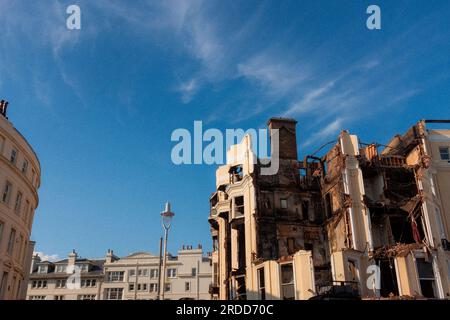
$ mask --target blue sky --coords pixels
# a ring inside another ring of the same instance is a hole
[[[209,250],[208,199],[215,186],[215,167],[204,165],[173,165],[169,156],[174,143],[169,140],[175,128],[193,129],[193,120],[202,120],[205,128],[261,128],[270,116],[288,116],[298,119],[299,152],[302,156],[335,137],[341,129],[349,129],[366,142],[387,142],[390,136],[403,132],[420,118],[449,118],[450,84],[450,1],[361,1],[353,0],[331,1],[105,1],[14,1],[0,0],[0,96],[10,101],[9,118],[35,148],[42,164],[42,186],[32,236],[37,242],[37,251],[63,257],[74,247],[84,257],[101,257],[110,247],[120,255],[142,250],[156,252],[162,231],[159,216],[165,201],[170,200],[176,213],[168,248],[175,252],[181,245],[203,243]],[[379,4],[382,14],[382,30],[369,31],[366,27],[366,8],[371,4]],[[66,7],[77,3],[81,9],[82,29],[70,31],[66,29]]]

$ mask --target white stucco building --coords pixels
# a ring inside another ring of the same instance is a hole
[[[37,256],[33,258],[32,272],[28,286],[27,299],[32,300],[153,300],[158,298],[159,266],[159,256],[144,252],[139,252],[120,258],[115,255],[112,250],[108,250],[105,259],[90,259],[80,258],[74,250],[67,259],[54,262],[40,261]],[[166,273],[164,299],[176,300],[183,299],[203,300],[210,299],[209,289],[212,275],[211,261],[210,257],[204,255],[201,247],[183,246],[176,256],[168,255]],[[76,276],[73,271],[79,272]],[[74,285],[77,281],[79,285]]]

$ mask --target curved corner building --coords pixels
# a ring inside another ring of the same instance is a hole
[[[30,237],[35,210],[38,205],[38,196],[37,191],[40,185],[40,165],[37,156],[25,138],[13,126],[6,116],[6,104],[2,100],[0,114],[0,299],[25,299],[32,254],[34,247],[34,242],[30,241]]]

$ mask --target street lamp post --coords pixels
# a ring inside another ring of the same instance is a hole
[[[161,295],[158,294],[158,297],[161,296],[161,299],[164,300],[165,290],[166,267],[167,259],[167,249],[168,233],[171,226],[172,219],[175,214],[171,211],[171,206],[169,202],[167,202],[165,206],[165,210],[161,213],[162,221],[162,225],[164,229],[165,234],[163,260],[163,266],[162,275],[160,272],[159,277],[158,293],[159,292],[161,292]]]

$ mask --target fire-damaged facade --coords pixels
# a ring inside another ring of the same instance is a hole
[[[263,160],[255,158],[250,134],[227,151],[227,164],[219,167],[216,173],[216,190],[210,198],[211,209],[209,218],[213,242],[213,283],[210,292],[216,299],[313,299],[334,292],[346,293],[364,298],[450,298],[450,161],[449,157],[450,130],[433,130],[426,127],[435,121],[420,121],[403,136],[396,136],[385,146],[361,143],[357,137],[343,130],[333,147],[322,157],[308,156],[300,161],[297,157],[296,120],[272,117],[268,123],[272,138],[276,133],[279,139],[271,139],[271,152],[278,151],[279,171],[272,175],[263,175],[260,170],[268,165]]]
[[[330,281],[330,267],[322,225],[324,221],[319,179],[312,177],[318,164],[307,164],[303,166],[297,159],[296,120],[272,118],[268,124],[272,136],[276,130],[279,137],[279,166],[278,173],[274,175],[262,175],[260,170],[264,165],[253,157],[251,136],[246,136],[240,144],[231,147],[227,152],[227,165],[220,166],[216,173],[216,191],[210,198],[211,207],[210,222],[214,246],[213,257],[213,269],[214,275],[211,293],[220,299],[307,299],[314,295],[315,281]],[[275,149],[272,143],[271,150]]]
[[[450,164],[448,154],[450,146],[450,130],[427,130],[427,126],[439,121],[420,121],[402,136],[395,136],[383,149],[377,144],[361,144],[357,137],[344,131],[340,135],[337,143],[321,161],[321,188],[325,204],[327,220],[324,225],[329,245],[332,274],[333,280],[354,282],[362,296],[389,297],[398,296],[407,297],[450,298],[450,248],[448,240],[450,236]],[[370,276],[378,270],[369,266],[379,266],[380,278]]]

